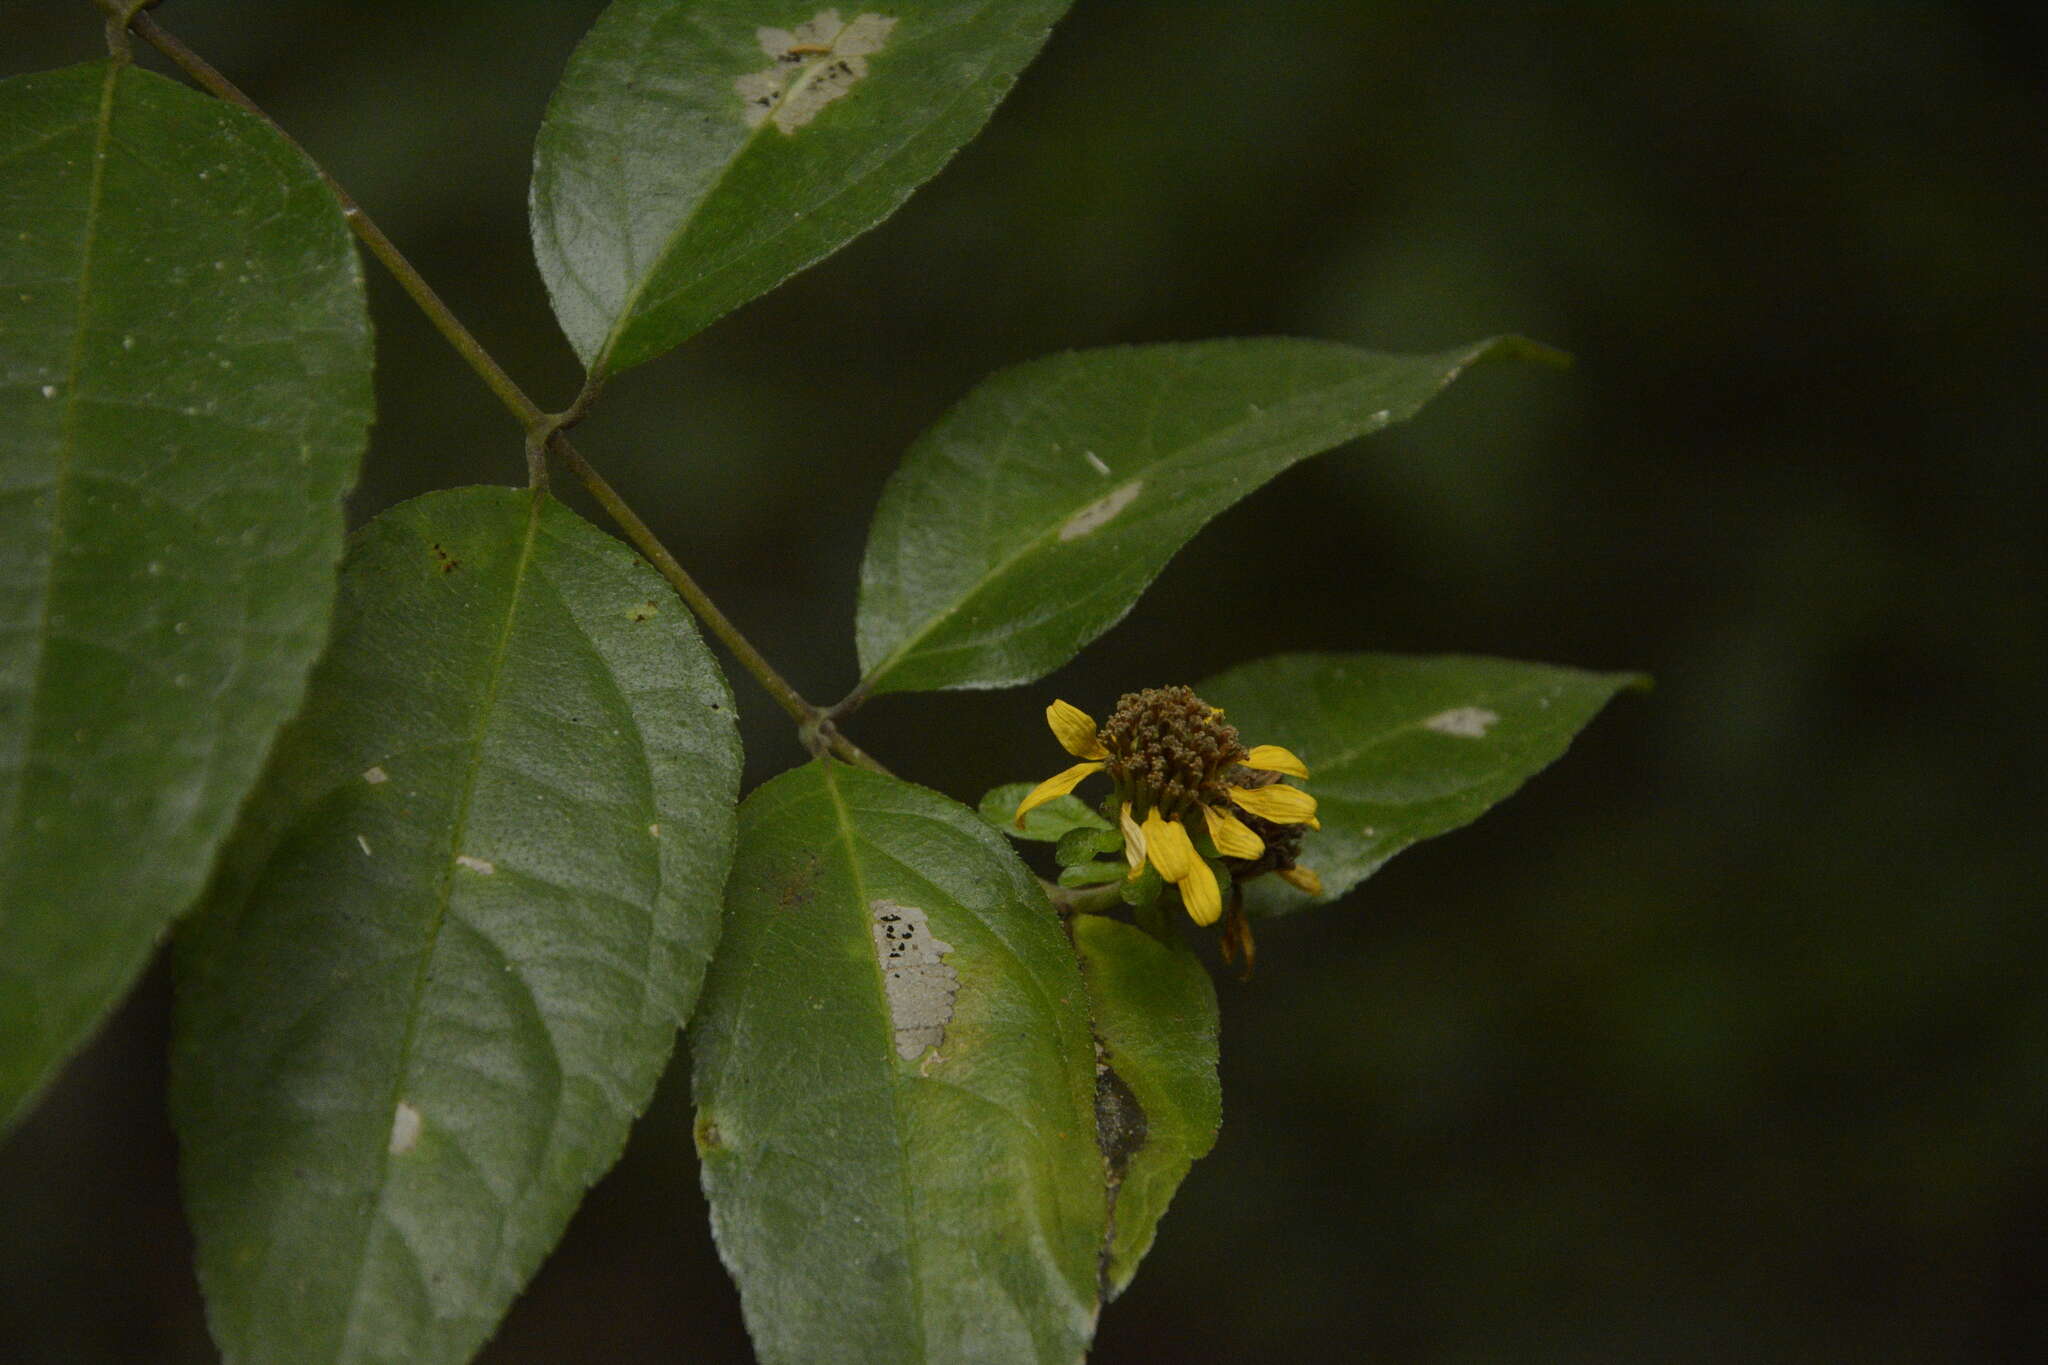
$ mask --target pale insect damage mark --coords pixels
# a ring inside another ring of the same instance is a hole
[[[1087,450],[1083,452],[1085,458],[1092,468],[1099,474],[1106,477],[1111,474],[1111,469],[1094,450]]]
[[[905,1060],[915,1060],[927,1049],[939,1046],[952,1016],[959,983],[957,971],[942,960],[954,948],[933,934],[924,910],[884,898],[871,901],[872,929],[891,1015],[897,1054]]]
[[[355,837],[358,844],[362,852],[366,856],[373,856],[372,847],[366,836],[359,832]]]
[[[388,780],[388,774],[379,766],[372,766],[362,774],[364,782],[373,785],[380,784]]]
[[[734,88],[743,101],[746,123],[755,129],[770,119],[785,136],[811,121],[828,104],[847,94],[853,85],[868,74],[867,56],[882,50],[897,19],[869,13],[861,14],[849,23],[842,23],[837,9],[827,9],[793,29],[763,27],[756,30],[757,41],[773,63],[766,69],[737,78]]]
[[[482,875],[493,875],[495,871],[495,865],[489,861],[469,855],[458,855],[455,860],[457,865]]]
[[[412,1150],[416,1145],[422,1129],[422,1117],[419,1110],[408,1103],[401,1101],[395,1107],[387,1150],[393,1155],[402,1155]]]
[[[1433,716],[1422,722],[1424,727],[1447,735],[1465,738],[1482,738],[1500,718],[1496,712],[1479,707],[1462,707],[1448,710]]]
[[[1115,518],[1133,502],[1143,490],[1144,482],[1139,478],[1120,486],[1071,515],[1058,531],[1058,539],[1062,542],[1070,542],[1092,533]]]

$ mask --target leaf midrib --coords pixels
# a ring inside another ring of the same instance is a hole
[[[52,482],[51,528],[45,562],[47,566],[41,608],[30,646],[36,653],[20,729],[24,748],[9,785],[7,831],[12,834],[22,810],[35,742],[37,706],[45,691],[49,652],[47,646],[55,594],[56,565],[65,530],[65,493],[71,478],[81,369],[83,361],[94,250],[98,241],[113,110],[113,94],[124,66],[111,62],[102,83],[95,130],[92,171],[88,189],[85,236],[81,252],[77,290],[78,302],[71,348],[66,367],[65,407],[61,421],[57,468]],[[0,925],[8,920],[7,907],[0,903]],[[35,1013],[40,1028],[41,1013]]]
[[[1555,677],[1512,681],[1493,689],[1482,689],[1448,707],[1440,707],[1427,716],[1400,722],[1351,747],[1335,757],[1319,759],[1318,766],[1327,769],[1340,768],[1375,748],[1425,728],[1429,719],[1463,706],[1507,706],[1513,701],[1542,692],[1557,684],[1560,677],[1566,681],[1597,680],[1605,687],[1609,698],[1629,685],[1632,674],[1575,674],[1570,670],[1560,669]],[[1554,736],[1555,731],[1523,736],[1526,742]],[[1476,656],[1444,656],[1453,659],[1468,659]]]
[[[907,1158],[908,1129],[893,1063],[888,1060],[894,1049],[886,1039],[883,1058],[886,1070],[885,1081],[893,1123],[899,1142],[898,1174],[907,1232],[906,1261],[910,1279],[912,1321],[919,1362],[927,1360],[922,1269],[919,1252],[921,1241],[916,1235],[916,1207]],[[864,956],[874,973],[875,992],[888,1033],[893,1022],[888,1001],[887,986],[873,944],[872,911],[847,804],[841,795],[828,757],[817,761],[822,785],[832,805],[855,894],[866,951]]]
[[[530,496],[527,516],[504,619],[486,676],[484,690],[469,740],[469,758],[451,826],[451,834],[432,917],[409,996],[392,1089],[380,1113],[388,1119],[403,1100],[423,1000],[439,939],[451,906],[455,882],[456,858],[461,852],[490,720],[495,708],[509,646],[520,609],[546,495],[537,489]],[[388,1141],[379,1140],[376,1200],[363,1223],[350,1305],[336,1348],[345,1353],[354,1336],[365,1289],[371,1243],[383,1219],[390,1188],[391,1155]]]
[[[612,356],[628,329],[636,320],[640,301],[653,280],[733,170],[773,123],[772,114],[753,127],[734,149],[687,214],[669,231],[653,259],[653,265],[643,274],[627,296],[588,371],[593,377],[608,374]],[[896,144],[882,164],[892,161],[915,136],[939,121],[975,89],[977,82],[963,82],[958,95],[939,104],[934,114]],[[871,177],[858,178],[808,208],[813,215]],[[751,246],[734,259],[743,259],[777,240],[791,228],[785,223],[771,236]],[[827,63],[829,56],[822,56],[807,68],[800,79],[807,80]],[[778,107],[797,85],[793,81],[778,98]],[[705,272],[690,284],[700,283],[718,272]],[[686,290],[687,285],[668,294],[669,299]],[[730,268],[730,261],[719,269]],[[988,69],[984,63],[981,74]]]
[[[928,618],[916,633],[908,637],[864,676],[862,686],[872,689],[915,652],[923,642],[1023,559],[1043,548],[1074,515],[1106,495],[1096,490],[1091,497],[1074,505],[981,574],[944,609]],[[1278,410],[1277,406],[1217,429],[1198,440],[1153,458],[1152,462],[1116,472],[1122,479],[1110,488],[1111,493],[1137,480],[1150,477],[1163,465],[1186,458],[1204,446],[1227,441],[1250,426],[1266,420]],[[1305,397],[1322,396],[1359,380],[1354,376],[1317,389],[1299,391],[1289,396],[1285,404],[1291,406]],[[1311,458],[1366,433],[1355,433],[1300,458]],[[1210,514],[1210,520],[1233,504],[1227,503]]]
[[[657,275],[736,166],[773,123],[773,110],[747,132],[719,168],[689,211],[678,220],[653,256],[651,266],[641,273],[638,281],[628,293],[589,368],[590,376],[600,376],[608,371],[612,355],[626,331],[635,320],[640,300]],[[809,80],[829,59],[829,52],[812,63],[778,95],[777,109],[800,82]],[[632,251],[629,223],[628,254]],[[833,46],[835,51],[838,39],[835,35]]]

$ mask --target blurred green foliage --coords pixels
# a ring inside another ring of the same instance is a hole
[[[802,690],[825,700],[852,684],[854,580],[869,508],[907,441],[988,370],[1066,346],[1284,332],[1417,352],[1511,328],[1577,352],[1575,373],[1479,370],[1410,426],[1293,471],[1198,537],[1123,625],[1041,689],[876,701],[853,728],[903,773],[964,798],[1042,768],[1046,694],[1101,709],[1126,687],[1187,680],[1280,648],[1470,651],[1656,674],[1659,691],[1618,705],[1551,771],[1476,828],[1407,854],[1344,905],[1263,928],[1258,979],[1222,982],[1225,1120],[1130,1292],[1105,1314],[1096,1360],[2011,1360],[2048,1341],[2048,925],[2041,913],[2048,490],[2037,414],[2048,372],[2048,107],[2034,50],[2002,9],[1949,3],[1493,4],[1082,1],[982,139],[883,229],[613,390],[579,440]],[[525,241],[526,176],[540,108],[597,2],[173,0],[158,15],[300,134],[543,401],[566,402],[576,382]],[[0,1154],[0,1357],[26,1362],[209,1360],[161,1105],[165,991],[155,977]],[[735,1297],[710,1250],[679,1067],[485,1361],[746,1360]],[[521,477],[517,429],[376,273],[380,419],[358,516],[433,486]],[[85,0],[26,0],[7,15],[10,72],[92,57],[101,39]],[[801,757],[773,708],[738,679],[755,782]]]

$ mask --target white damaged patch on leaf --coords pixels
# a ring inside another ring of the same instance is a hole
[[[1422,721],[1423,727],[1448,735],[1465,738],[1483,738],[1500,718],[1497,713],[1481,707],[1460,707],[1440,713]]]
[[[828,104],[842,97],[868,73],[867,56],[882,50],[897,19],[869,13],[843,24],[836,9],[828,9],[793,29],[757,28],[756,38],[773,63],[768,68],[740,77],[735,83],[749,128],[771,120],[786,136],[811,121]]]
[[[1131,504],[1143,490],[1144,480],[1138,479],[1120,486],[1076,512],[1059,528],[1058,539],[1062,542],[1070,542],[1092,533],[1115,518]]]
[[[939,1046],[953,1014],[959,980],[957,972],[942,959],[953,946],[935,937],[923,909],[886,899],[871,901],[872,927],[877,955],[882,969],[897,1053],[904,1060],[916,1060],[926,1049]]]
[[[391,1155],[402,1155],[408,1153],[416,1146],[422,1127],[422,1117],[419,1110],[408,1103],[401,1101],[395,1107],[388,1146]]]

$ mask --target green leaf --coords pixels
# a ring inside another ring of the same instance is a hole
[[[1139,910],[1149,910],[1156,905],[1164,888],[1164,882],[1156,867],[1148,861],[1142,867],[1137,878],[1124,881],[1119,888],[1121,901]]]
[[[1405,847],[1468,824],[1562,754],[1571,740],[1620,690],[1648,686],[1639,673],[1604,673],[1470,656],[1412,657],[1361,653],[1281,655],[1246,664],[1198,685],[1202,698],[1225,709],[1247,744],[1278,743],[1301,756],[1312,776],[1300,785],[1317,796],[1322,830],[1305,833],[1299,861],[1317,872],[1324,886],[1323,902],[1337,899]],[[1246,884],[1247,904],[1270,913],[1302,908],[1310,899],[1271,876]]]
[[[1103,1067],[1098,1076],[1098,1135],[1112,1178],[1111,1225],[1103,1268],[1107,1297],[1122,1293],[1154,1240],[1160,1218],[1192,1163],[1212,1149],[1221,1121],[1218,1006],[1209,973],[1178,936],[1165,945],[1134,926],[1095,915],[1078,915],[1071,921]]]
[[[805,0],[614,0],[572,57],[539,133],[531,198],[534,247],[558,317],[576,352],[595,374],[617,371],[660,355],[719,317],[844,245],[889,215],[979,130],[1066,7],[1067,0],[890,0],[875,7],[821,8]]]
[[[1499,338],[1435,356],[1402,356],[1296,339],[1245,339],[1113,348],[1063,354],[1009,369],[985,381],[916,441],[880,499],[863,565],[857,629],[865,687],[874,692],[1022,684],[1047,674],[1121,619],[1178,548],[1216,515],[1300,460],[1413,415],[1471,364],[1493,357],[1551,355],[1518,338]]]
[[[1055,862],[1062,867],[1078,866],[1092,861],[1097,854],[1122,851],[1124,844],[1123,834],[1118,830],[1081,827],[1070,830],[1060,838],[1055,849]]]
[[[722,1257],[738,1283],[754,1344],[763,1362],[1077,1361],[1086,1347],[1097,1304],[1097,1258],[1105,1227],[1104,1161],[1094,1145],[1094,1061],[1079,972],[1054,911],[1005,842],[963,806],[895,779],[822,761],[774,779],[747,798],[728,901],[726,935],[692,1031],[702,1176]]]
[[[359,532],[346,558],[336,638],[225,856],[214,895],[178,935],[172,1103],[209,1322],[228,1361],[465,1361],[564,1229],[585,1188],[614,1161],[690,1010],[720,927],[720,890],[730,862],[740,756],[729,692],[681,606],[638,558],[558,504],[512,489],[469,488],[430,495],[390,510]]]
[[[1098,861],[1061,867],[1058,877],[1058,885],[1072,889],[1104,885],[1124,879],[1127,872],[1127,865],[1120,862]]]
[[[372,413],[369,331],[359,266],[337,206],[302,156],[256,118],[152,74],[102,62],[0,82],[0,591],[0,1130],[19,1114],[141,971],[168,922],[194,900],[276,733],[298,705],[331,616],[343,529],[341,499],[355,476]]]
[[[1002,785],[985,794],[979,805],[979,814],[984,821],[1011,838],[1039,842],[1056,842],[1070,831],[1079,828],[1109,830],[1114,827],[1083,800],[1070,794],[1058,797],[1026,813],[1022,829],[1017,826],[1014,816],[1017,807],[1035,784],[1021,782]]]

